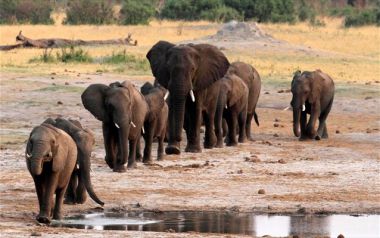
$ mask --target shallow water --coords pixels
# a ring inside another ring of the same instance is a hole
[[[337,237],[340,233],[347,237],[380,237],[380,215],[363,215],[359,216],[341,215],[312,215],[302,216],[258,215],[247,213],[202,212],[165,212],[161,213],[145,212],[130,212],[128,213],[99,213],[82,215],[65,219],[61,221],[54,221],[51,226],[59,226],[83,229],[112,230],[127,230],[156,231],[161,232],[165,231],[186,232],[217,233],[240,234],[259,236],[269,235],[272,236],[286,236],[290,235],[309,236],[315,235]]]

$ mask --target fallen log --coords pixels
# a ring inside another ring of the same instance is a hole
[[[127,37],[123,39],[99,40],[91,40],[87,41],[81,40],[72,40],[59,38],[43,39],[32,39],[23,35],[21,30],[16,37],[16,41],[23,42],[17,44],[0,46],[0,50],[5,51],[23,47],[28,48],[59,48],[73,46],[77,46],[100,45],[110,45],[115,44],[135,46],[137,45],[137,40],[132,40],[130,32]]]

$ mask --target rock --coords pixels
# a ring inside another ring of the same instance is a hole
[[[39,232],[35,232],[35,231],[31,233],[31,236],[41,236],[43,235]]]
[[[53,77],[51,77],[51,79],[56,79]]]
[[[336,130],[336,134],[340,134],[340,130]]]
[[[375,83],[380,83],[380,81],[378,80],[376,80]]]
[[[275,137],[279,137],[279,136],[276,132],[273,136]]]
[[[369,96],[368,96],[363,99],[365,100],[369,100],[374,98],[370,96]]]
[[[63,102],[61,101],[57,101],[58,106],[59,105],[63,105]]]
[[[67,82],[65,82],[65,85],[69,85],[69,83]]]
[[[365,85],[371,85],[371,82],[366,82]]]
[[[275,127],[279,127],[279,124],[278,123],[274,123],[273,126]]]
[[[56,75],[56,73],[54,72],[52,72],[51,75]]]
[[[284,159],[280,159],[279,161],[278,159],[278,163],[282,164],[286,164],[287,163]]]
[[[243,170],[241,169],[237,171],[237,174],[243,174]]]
[[[56,86],[56,83],[52,83],[53,86]]]
[[[269,92],[265,92],[264,94],[271,94]]]
[[[252,157],[245,157],[245,161],[248,162],[250,162],[257,163],[262,161],[255,155],[250,156]]]
[[[277,93],[282,93],[286,92],[282,89],[280,90],[278,90]]]
[[[366,131],[366,133],[371,133],[373,131],[369,128],[367,128]]]
[[[258,192],[258,194],[266,194],[266,191],[263,189],[259,189]]]
[[[280,122],[280,119],[276,118],[275,117],[274,122]]]

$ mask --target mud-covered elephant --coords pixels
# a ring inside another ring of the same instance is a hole
[[[217,139],[217,147],[223,147],[223,117],[226,121],[228,126],[227,139],[227,146],[233,146],[237,145],[236,134],[237,129],[239,129],[239,140],[240,144],[246,140],[246,122],[249,90],[245,82],[239,77],[233,73],[227,73],[222,79],[217,81],[215,84],[219,84],[219,91],[218,104],[216,113],[215,118],[215,128]]]
[[[214,128],[214,119],[216,108],[218,92],[208,90],[213,83],[223,77],[229,66],[229,62],[223,53],[214,46],[206,44],[195,44],[177,45],[164,41],[158,41],[149,51],[146,56],[150,63],[153,75],[157,79],[158,83],[168,90],[170,94],[169,99],[169,132],[168,145],[165,150],[167,154],[180,154],[180,147],[182,128],[185,127],[187,138],[187,145],[185,151],[190,152],[201,152],[200,141],[200,129],[203,113],[206,128],[204,144],[205,148],[212,148],[216,143],[216,138]]]
[[[293,110],[293,131],[295,136],[300,137],[300,140],[309,139],[315,139],[328,138],[328,134],[326,124],[326,120],[333,103],[335,87],[332,78],[328,75],[320,70],[317,70],[312,72],[305,71],[301,73],[301,71],[297,71],[294,75],[291,85],[292,98],[291,103]],[[319,121],[319,125],[317,131],[316,128],[317,118]],[[310,114],[310,118],[307,123],[307,114]]]
[[[36,219],[42,223],[50,223],[51,219],[51,213],[53,213],[53,219],[62,219],[61,209],[65,193],[77,160],[77,150],[76,145],[72,138],[64,131],[49,124],[44,123],[39,126],[35,127],[32,131],[27,142],[25,155],[27,167],[34,181],[39,203],[39,214]],[[55,206],[54,203],[54,193],[55,195]]]
[[[99,120],[102,121],[103,136],[106,155],[105,160],[109,167],[115,172],[125,172],[124,164],[128,161],[127,168],[134,168],[136,165],[136,155],[137,145],[139,141],[145,118],[148,111],[148,106],[143,95],[139,92],[133,84],[125,80],[123,83],[116,82],[109,85],[99,84],[91,84],[81,95],[83,106]]]
[[[158,140],[157,160],[162,160],[164,156],[163,145],[166,133],[168,114],[168,106],[165,100],[166,91],[163,87],[159,86],[154,86],[148,82],[141,87],[141,92],[144,96],[148,105],[148,111],[147,115],[145,119],[144,126],[145,131],[143,135],[145,141],[145,145],[143,157],[143,162],[148,163],[152,161],[151,157],[152,143],[155,138]]]
[[[227,74],[234,74],[242,79],[246,84],[248,88],[249,92],[248,99],[247,116],[245,130],[246,128],[246,135],[249,140],[253,140],[251,133],[251,122],[253,117],[257,125],[259,126],[259,122],[258,117],[256,112],[256,108],[260,94],[261,88],[261,79],[256,69],[252,66],[246,63],[242,62],[232,62],[228,70]]]
[[[94,190],[91,181],[90,173],[91,167],[91,155],[92,149],[95,143],[95,139],[94,135],[92,131],[88,129],[84,129],[79,121],[73,120],[67,120],[63,118],[59,117],[55,119],[49,118],[43,123],[48,123],[64,131],[72,137],[76,144],[77,148],[77,166],[75,167],[71,177],[70,182],[65,195],[65,203],[70,204],[76,204],[74,203],[83,204],[86,200],[88,193],[92,199],[100,205],[104,205],[104,203],[99,199]]]

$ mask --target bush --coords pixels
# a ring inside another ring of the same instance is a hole
[[[167,0],[161,12],[161,16],[164,18],[172,19],[191,20],[196,20],[198,19],[198,15],[196,7],[191,1],[185,0]]]
[[[211,21],[222,22],[227,22],[233,20],[239,20],[239,21],[243,20],[243,16],[236,10],[232,8],[224,6],[217,8],[206,11],[202,11],[200,14],[200,18],[203,19]]]
[[[93,60],[89,53],[80,48],[76,48],[73,46],[72,46],[68,48],[63,48],[61,49],[61,53],[57,52],[57,56],[56,57],[58,61],[66,63],[73,62],[93,62]]]
[[[44,49],[43,53],[39,56],[33,58],[28,61],[30,63],[36,63],[40,62],[47,63],[52,63],[56,62],[56,58],[51,54],[51,49],[49,52],[48,49]]]
[[[127,69],[128,68],[141,71],[147,71],[151,68],[148,62],[145,58],[139,58],[133,55],[127,54],[125,49],[124,51],[117,52],[113,52],[111,56],[107,56],[102,59],[102,63],[109,64],[125,64]],[[123,68],[119,68],[119,71],[122,72],[124,71],[124,66]]]
[[[64,23],[67,24],[77,25],[84,24],[110,24],[114,22],[113,11],[111,1],[99,0],[72,0],[68,2],[68,6],[66,12],[66,19]]]
[[[53,24],[54,22],[50,17],[53,8],[50,0],[0,0],[0,24],[28,23],[33,24]]]
[[[308,20],[311,22],[315,22],[316,20],[316,13],[312,6],[311,5],[306,3],[305,0],[301,0],[299,4],[297,13],[298,19],[299,21],[303,22]]]
[[[360,11],[355,11],[349,15],[348,14],[345,18],[344,25],[346,27],[350,27],[368,25],[373,25],[375,24],[380,25],[380,9],[378,8],[374,8],[372,9],[367,9]]]
[[[121,23],[126,25],[133,24],[148,24],[149,21],[155,14],[154,4],[153,4],[152,0],[125,0],[122,7],[121,12]]]

